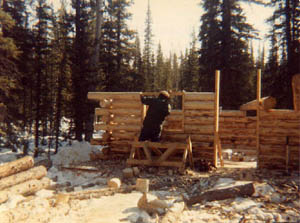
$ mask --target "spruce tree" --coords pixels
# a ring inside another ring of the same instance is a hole
[[[267,62],[267,66],[266,75],[271,78],[274,85],[270,90],[270,94],[277,99],[277,106],[280,108],[292,108],[293,104],[293,98],[291,84],[292,76],[300,72],[300,45],[299,41],[300,37],[300,20],[299,22],[300,14],[300,4],[298,0],[272,0],[272,5],[275,9],[273,16],[268,20],[272,25],[273,29],[271,30],[270,37],[272,45],[270,52],[270,56]],[[277,56],[281,54],[281,57]]]
[[[173,54],[172,71],[172,78],[173,76],[172,83],[172,89],[176,91],[180,90],[179,89],[179,84],[180,80],[179,69],[178,58],[176,54],[176,53]]]
[[[91,38],[89,26],[90,14],[90,8],[88,2],[85,0],[72,0],[72,6],[75,10],[74,21],[73,21],[75,28],[75,37],[73,41],[73,51],[71,57],[72,65],[71,69],[72,75],[71,74],[72,84],[72,95],[73,115],[74,125],[75,139],[82,142],[82,136],[84,132],[84,128],[85,118],[86,114],[85,109],[87,105],[87,97],[88,89],[89,59],[91,55]]]
[[[59,152],[58,151],[59,143],[59,138],[61,135],[61,124],[62,116],[71,118],[69,112],[67,108],[71,106],[71,102],[66,98],[70,98],[70,87],[71,63],[70,59],[71,45],[71,41],[70,34],[72,28],[70,22],[70,16],[66,10],[66,6],[64,2],[62,2],[61,6],[58,10],[57,17],[52,17],[52,32],[51,51],[50,55],[51,59],[51,64],[54,81],[53,86],[54,93],[53,112],[54,126],[53,126],[55,138],[55,153]]]
[[[48,43],[48,33],[49,35],[48,25],[50,18],[50,9],[45,0],[37,0],[36,5],[36,22],[33,30],[34,34],[35,62],[34,73],[35,71],[34,94],[34,101],[35,111],[34,115],[35,129],[35,148],[34,157],[38,156],[39,150],[41,123],[44,120],[42,119],[47,117],[45,113],[43,113],[45,108],[46,103],[44,100],[48,92],[45,87],[47,86],[47,58],[49,52]]]
[[[154,77],[152,63],[151,61],[153,53],[152,47],[153,43],[152,23],[151,11],[150,6],[149,0],[148,0],[148,4],[146,18],[145,25],[146,25],[144,37],[144,41],[143,60],[144,69],[145,81],[145,91],[152,91],[154,87]]]
[[[247,23],[241,7],[238,0],[223,0],[222,2],[218,0],[212,1],[203,1],[203,7],[206,12],[202,17],[201,31],[199,35],[201,43],[200,56],[201,76],[205,77],[202,83],[207,83],[208,87],[203,87],[209,90],[213,90],[214,76],[214,71],[218,69],[221,70],[221,105],[225,108],[229,108],[231,109],[238,108],[241,104],[246,102],[254,97],[254,91],[251,92],[254,70],[248,50],[248,41],[255,36],[254,28]]]
[[[131,65],[134,60],[132,56],[135,52],[134,43],[134,38],[135,32],[128,27],[127,22],[131,17],[131,13],[129,13],[127,9],[131,4],[131,2],[127,0],[119,0],[115,1],[110,1],[106,7],[107,14],[104,18],[103,31],[103,43],[101,46],[101,57],[102,67],[105,74],[105,85],[106,91],[127,91],[126,87],[125,82],[127,82],[126,76],[128,76],[131,71]]]
[[[17,100],[17,96],[15,92],[17,80],[19,73],[15,60],[17,59],[19,53],[15,44],[12,38],[4,36],[5,34],[10,32],[14,25],[14,21],[11,16],[0,8],[0,23],[1,27],[0,34],[0,99],[1,107],[6,110],[4,120],[4,125],[0,125],[0,142],[3,143],[5,139],[6,146],[16,152],[16,134],[15,130],[17,122],[18,112]]]
[[[161,45],[160,43],[159,43],[157,51],[155,67],[154,80],[154,91],[158,91],[163,89],[165,82],[166,81],[164,77],[165,73],[164,66],[164,59],[162,50]]]

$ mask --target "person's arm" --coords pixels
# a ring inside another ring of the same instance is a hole
[[[149,97],[145,96],[141,96],[141,102],[146,105],[148,105],[152,104],[152,102],[156,99],[152,97],[147,96]]]

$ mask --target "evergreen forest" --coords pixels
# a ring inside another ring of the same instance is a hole
[[[133,4],[132,0],[63,0],[57,9],[46,0],[0,0],[0,110],[6,114],[0,125],[0,145],[13,149],[22,148],[25,155],[28,151],[28,133],[34,135],[35,157],[39,154],[41,145],[48,145],[58,151],[61,138],[90,141],[93,131],[93,113],[98,104],[86,98],[89,91],[116,92],[128,92],[157,91],[166,89],[174,91],[214,91],[215,70],[221,70],[220,105],[225,109],[238,109],[240,105],[256,98],[256,78],[257,68],[262,70],[262,96],[275,96],[278,108],[293,108],[291,81],[293,75],[300,73],[300,4],[298,0],[199,0],[199,5],[205,12],[199,16],[199,33],[194,33],[190,44],[181,55],[172,54],[164,55],[160,44],[154,49],[153,40],[151,10],[151,0],[147,10],[144,33],[138,33],[127,25],[132,16],[128,9]],[[275,9],[273,14],[266,22],[272,27],[267,35],[271,48],[261,50],[258,57],[254,57],[252,40],[258,39],[257,29],[248,23],[241,2],[252,4],[259,4]],[[62,132],[62,123],[65,119],[69,121],[69,129]],[[144,35],[144,41],[141,45],[139,35]]]

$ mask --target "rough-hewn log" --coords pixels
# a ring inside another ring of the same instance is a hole
[[[127,117],[121,116],[109,117],[106,116],[101,119],[105,122],[118,123],[122,124],[122,123],[126,124],[130,124],[139,125],[141,124],[141,120],[139,118],[135,117]]]
[[[246,123],[220,123],[220,128],[231,129],[241,129],[246,128]],[[251,126],[253,128],[255,128],[255,126]],[[255,125],[255,123],[253,124]]]
[[[212,92],[185,92],[185,101],[214,101],[214,93]]]
[[[209,116],[214,117],[214,111],[212,110],[201,110],[197,111],[195,110],[191,110],[185,109],[184,112],[184,116],[187,117],[198,117]]]
[[[188,101],[184,103],[184,109],[195,110],[213,110],[214,108],[214,101]]]
[[[105,99],[101,100],[99,104],[101,108],[110,108],[110,107],[112,104],[112,99]]]
[[[112,102],[111,107],[113,109],[141,109],[142,104],[141,103],[141,102],[130,101],[122,100],[123,101],[119,100],[116,100]]]
[[[118,130],[122,130],[126,131],[135,132],[140,131],[141,127],[140,125],[115,125],[99,124],[95,124],[94,127],[95,130],[103,130],[107,131]]]
[[[231,117],[227,116],[225,117],[220,117],[219,121],[221,122],[219,123],[244,123],[255,122],[255,120],[252,120],[247,117]]]
[[[299,111],[300,111],[300,74],[297,74],[293,76],[292,81],[293,96],[294,110]]]
[[[32,179],[40,179],[47,175],[47,169],[43,166],[37,166],[25,171],[20,172],[16,174],[6,177],[2,178],[0,181],[0,190],[2,190],[9,187],[13,185],[19,184]]]
[[[149,149],[150,147],[163,148],[172,148],[181,149],[185,149],[187,148],[187,144],[185,143],[181,143],[175,142],[177,143],[171,142],[148,142],[150,141],[146,142]],[[134,142],[133,141],[132,146],[139,147],[143,147],[145,143],[145,142],[136,141],[138,142]]]
[[[265,136],[292,136],[299,137],[300,134],[299,129],[295,128],[291,129],[285,128],[274,128],[270,127],[268,128],[261,128],[260,131],[260,135]]]
[[[205,134],[213,134],[214,132],[214,127],[213,125],[209,125],[203,126],[205,125],[185,125],[184,128],[184,132],[188,134],[192,133]]]
[[[300,120],[300,111],[291,110],[285,109],[272,109],[268,111],[261,111],[261,119],[264,120],[268,119],[272,120],[276,118],[277,119],[295,120]]]
[[[51,180],[49,178],[45,177],[40,180],[34,179],[15,185],[2,191],[0,191],[0,203],[7,201],[10,195],[13,194],[25,195],[25,196],[33,194],[40,190],[45,189],[50,187]]]
[[[266,137],[267,136],[260,138],[260,143],[263,145],[285,145],[286,143],[286,136],[270,136]],[[289,145],[292,146],[298,146],[300,143],[300,138],[298,137],[289,137]]]
[[[79,191],[68,193],[63,193],[56,195],[55,196],[55,197],[60,196],[65,196],[69,198],[67,199],[74,199],[81,200],[95,198],[99,198],[103,196],[110,196],[115,194],[116,193],[130,193],[134,188],[135,190],[135,185],[131,186],[129,186],[117,188],[105,188],[90,190]]]
[[[226,134],[229,134],[238,135],[236,136],[241,135],[252,135],[256,133],[256,129],[233,129],[221,128],[220,131],[220,135],[221,137]]]
[[[286,145],[261,145],[261,154],[272,157],[274,154],[274,156],[278,155],[282,154],[281,155],[285,153],[286,149]],[[297,146],[289,146],[289,149],[292,155],[293,154],[300,153],[299,146],[299,145]],[[297,155],[296,157],[294,157],[292,158],[298,159]]]
[[[175,109],[171,110],[169,117],[170,116],[174,116],[172,115],[177,116],[182,116],[183,114],[183,110],[178,109]]]
[[[123,139],[135,139],[133,138],[137,136],[137,132],[128,132],[120,133],[122,132],[113,131],[111,135],[112,137],[118,139],[118,138]]]
[[[50,186],[51,181],[49,178],[45,177],[39,180],[35,179],[33,179],[13,186],[8,189],[9,193],[25,195],[28,195],[33,194],[40,190],[47,188]]]
[[[221,141],[225,140],[229,140],[233,142],[236,140],[256,140],[256,136],[253,132],[253,134],[235,134],[230,132],[226,133],[225,132],[221,134],[220,137],[223,140]]]
[[[274,120],[261,120],[260,125],[261,128],[265,127],[268,128],[277,128],[298,129],[300,128],[300,120],[294,119],[296,120],[288,120],[276,119]]]
[[[206,125],[209,124],[213,125],[214,123],[214,118],[212,117],[186,117],[184,121],[186,125],[187,124],[202,124]]]
[[[140,109],[114,109],[100,108],[96,108],[95,111],[95,115],[111,115],[111,114],[115,115],[119,115],[132,116],[132,115],[136,117],[140,117],[141,116],[141,112]]]
[[[175,133],[171,134],[166,134],[164,131],[162,135],[163,140],[168,141],[183,141],[187,138],[188,134]],[[206,135],[194,134],[190,134],[192,142],[212,142],[213,140],[213,135]]]
[[[249,184],[240,185],[227,188],[207,191],[199,195],[192,196],[192,197],[185,201],[187,205],[191,205],[202,202],[203,201],[207,201],[222,200],[239,197],[246,197],[251,196],[254,194],[255,190],[253,183],[249,183]]]
[[[260,109],[267,110],[275,108],[276,104],[276,99],[273,97],[269,96],[267,97],[261,98],[259,105]],[[257,100],[254,100],[240,106],[240,110],[243,111],[252,110],[256,110],[257,108]]]
[[[140,100],[140,92],[88,92],[88,99],[93,100],[97,100],[99,101],[105,99],[115,99],[132,100]]]
[[[246,111],[230,110],[221,110],[220,113],[220,117],[244,117],[246,116]]]
[[[175,114],[177,115],[170,114],[172,115],[168,115],[166,118],[166,121],[183,121],[184,117],[183,114],[178,114],[180,115]]]
[[[25,156],[25,157],[6,163],[0,166],[0,179],[4,177],[6,177],[28,169],[34,166],[34,161],[32,157],[30,156]]]

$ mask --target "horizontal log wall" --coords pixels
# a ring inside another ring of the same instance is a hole
[[[110,142],[111,147],[118,151],[129,152],[130,144],[139,134],[142,124],[142,106],[139,93],[135,92],[109,93],[96,92],[94,93],[89,93],[89,99],[98,100],[103,107],[96,109],[95,114],[101,117],[100,121],[95,123],[95,130],[102,130],[106,132],[105,139]],[[270,110],[260,112],[259,135],[260,150],[258,159],[260,168],[285,168],[286,160],[286,137],[289,137],[289,165],[293,168],[299,168],[300,132],[300,111],[288,110]],[[182,131],[164,131],[163,136],[164,140],[171,141],[185,141],[189,134],[193,144],[193,149],[194,157],[203,158],[209,160],[213,160],[214,120],[214,93],[198,93],[185,92],[183,99],[184,103],[181,110],[172,110],[171,115],[167,117],[165,125],[166,127],[173,123],[177,124],[183,121]],[[249,156],[257,157],[256,138],[256,116],[247,116],[246,111],[232,110],[224,110],[220,112],[219,122],[220,128],[219,133],[223,150],[229,148],[236,152],[242,152]]]
[[[222,149],[232,149],[233,152],[241,152],[248,156],[256,156],[256,117],[247,116],[246,111],[232,110],[224,110],[220,112],[220,116],[219,120],[220,124],[220,137],[221,141]]]
[[[286,169],[286,168],[293,169],[299,169],[300,145],[300,111],[290,110],[271,110],[267,111],[260,111],[259,136],[260,144],[259,149],[258,164],[259,168],[264,168],[271,169],[275,168]],[[287,157],[287,152],[289,152],[289,156]],[[288,166],[285,165],[288,163]]]
[[[214,123],[214,93],[208,92],[175,92],[171,96],[182,96],[182,110],[172,110],[170,115],[166,119],[164,130],[162,134],[163,140],[170,141],[180,141],[185,142],[189,134],[192,140],[194,157],[204,158],[212,161],[213,157]],[[115,151],[122,152],[128,152],[130,148],[130,143],[139,135],[142,124],[142,105],[140,101],[140,92],[90,92],[87,98],[99,101],[99,108],[96,108],[95,115],[99,116],[96,120],[94,127],[95,130],[102,130],[106,132],[105,139]],[[145,95],[157,95],[157,93],[142,93]]]

